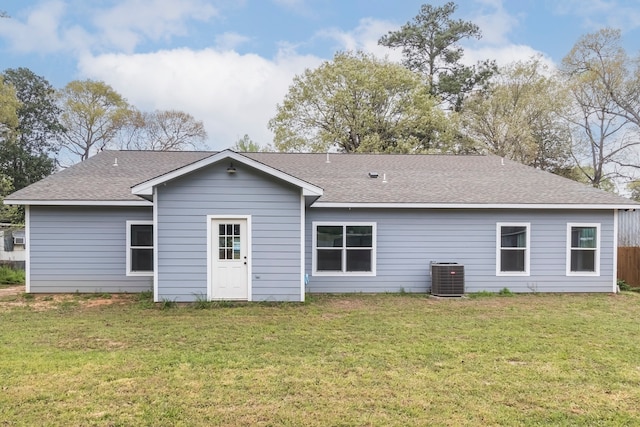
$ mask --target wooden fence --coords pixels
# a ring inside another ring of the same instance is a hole
[[[618,272],[618,279],[624,280],[630,285],[634,287],[640,287],[640,211],[619,211],[618,222],[618,260],[617,264]]]
[[[640,287],[640,247],[618,247],[618,279],[624,280],[628,284],[633,287]]]

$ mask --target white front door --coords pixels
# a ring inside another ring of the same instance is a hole
[[[212,270],[211,274],[212,280],[212,300],[248,300],[248,254],[247,219],[212,219],[211,235],[212,249],[211,253],[212,259]]]

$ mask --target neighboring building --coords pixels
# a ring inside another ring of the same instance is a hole
[[[26,253],[25,246],[26,241],[25,230],[17,226],[9,224],[2,224],[0,230],[0,239],[2,243],[0,246],[0,265],[7,265],[16,268],[25,268]]]
[[[27,292],[136,292],[153,289],[154,300],[194,301],[198,299],[302,301],[306,292],[427,292],[431,287],[430,262],[457,262],[464,266],[466,292],[498,291],[506,287],[514,292],[615,292],[616,286],[617,211],[638,208],[633,201],[494,156],[243,153],[226,150],[218,153],[195,152],[106,151],[6,197],[6,203],[26,206]]]

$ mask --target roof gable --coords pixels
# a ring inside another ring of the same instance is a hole
[[[322,196],[323,190],[319,187],[252,159],[230,150],[227,150],[210,155],[210,156],[161,175],[136,185],[131,190],[133,194],[140,196],[149,196],[153,194],[153,188],[158,185],[185,175],[213,164],[226,160],[232,160],[261,171],[291,184],[301,188],[304,196]]]

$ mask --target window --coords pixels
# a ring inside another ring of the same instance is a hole
[[[126,261],[127,275],[153,275],[153,226],[151,221],[127,221],[126,239],[127,243],[127,254]]]
[[[497,223],[497,250],[496,275],[529,275],[530,243],[530,223]]]
[[[376,241],[376,230],[375,223],[317,223],[313,222],[313,275],[375,275],[376,259],[375,251]]]
[[[569,223],[567,227],[567,275],[599,275],[599,258],[600,236],[600,224]]]

